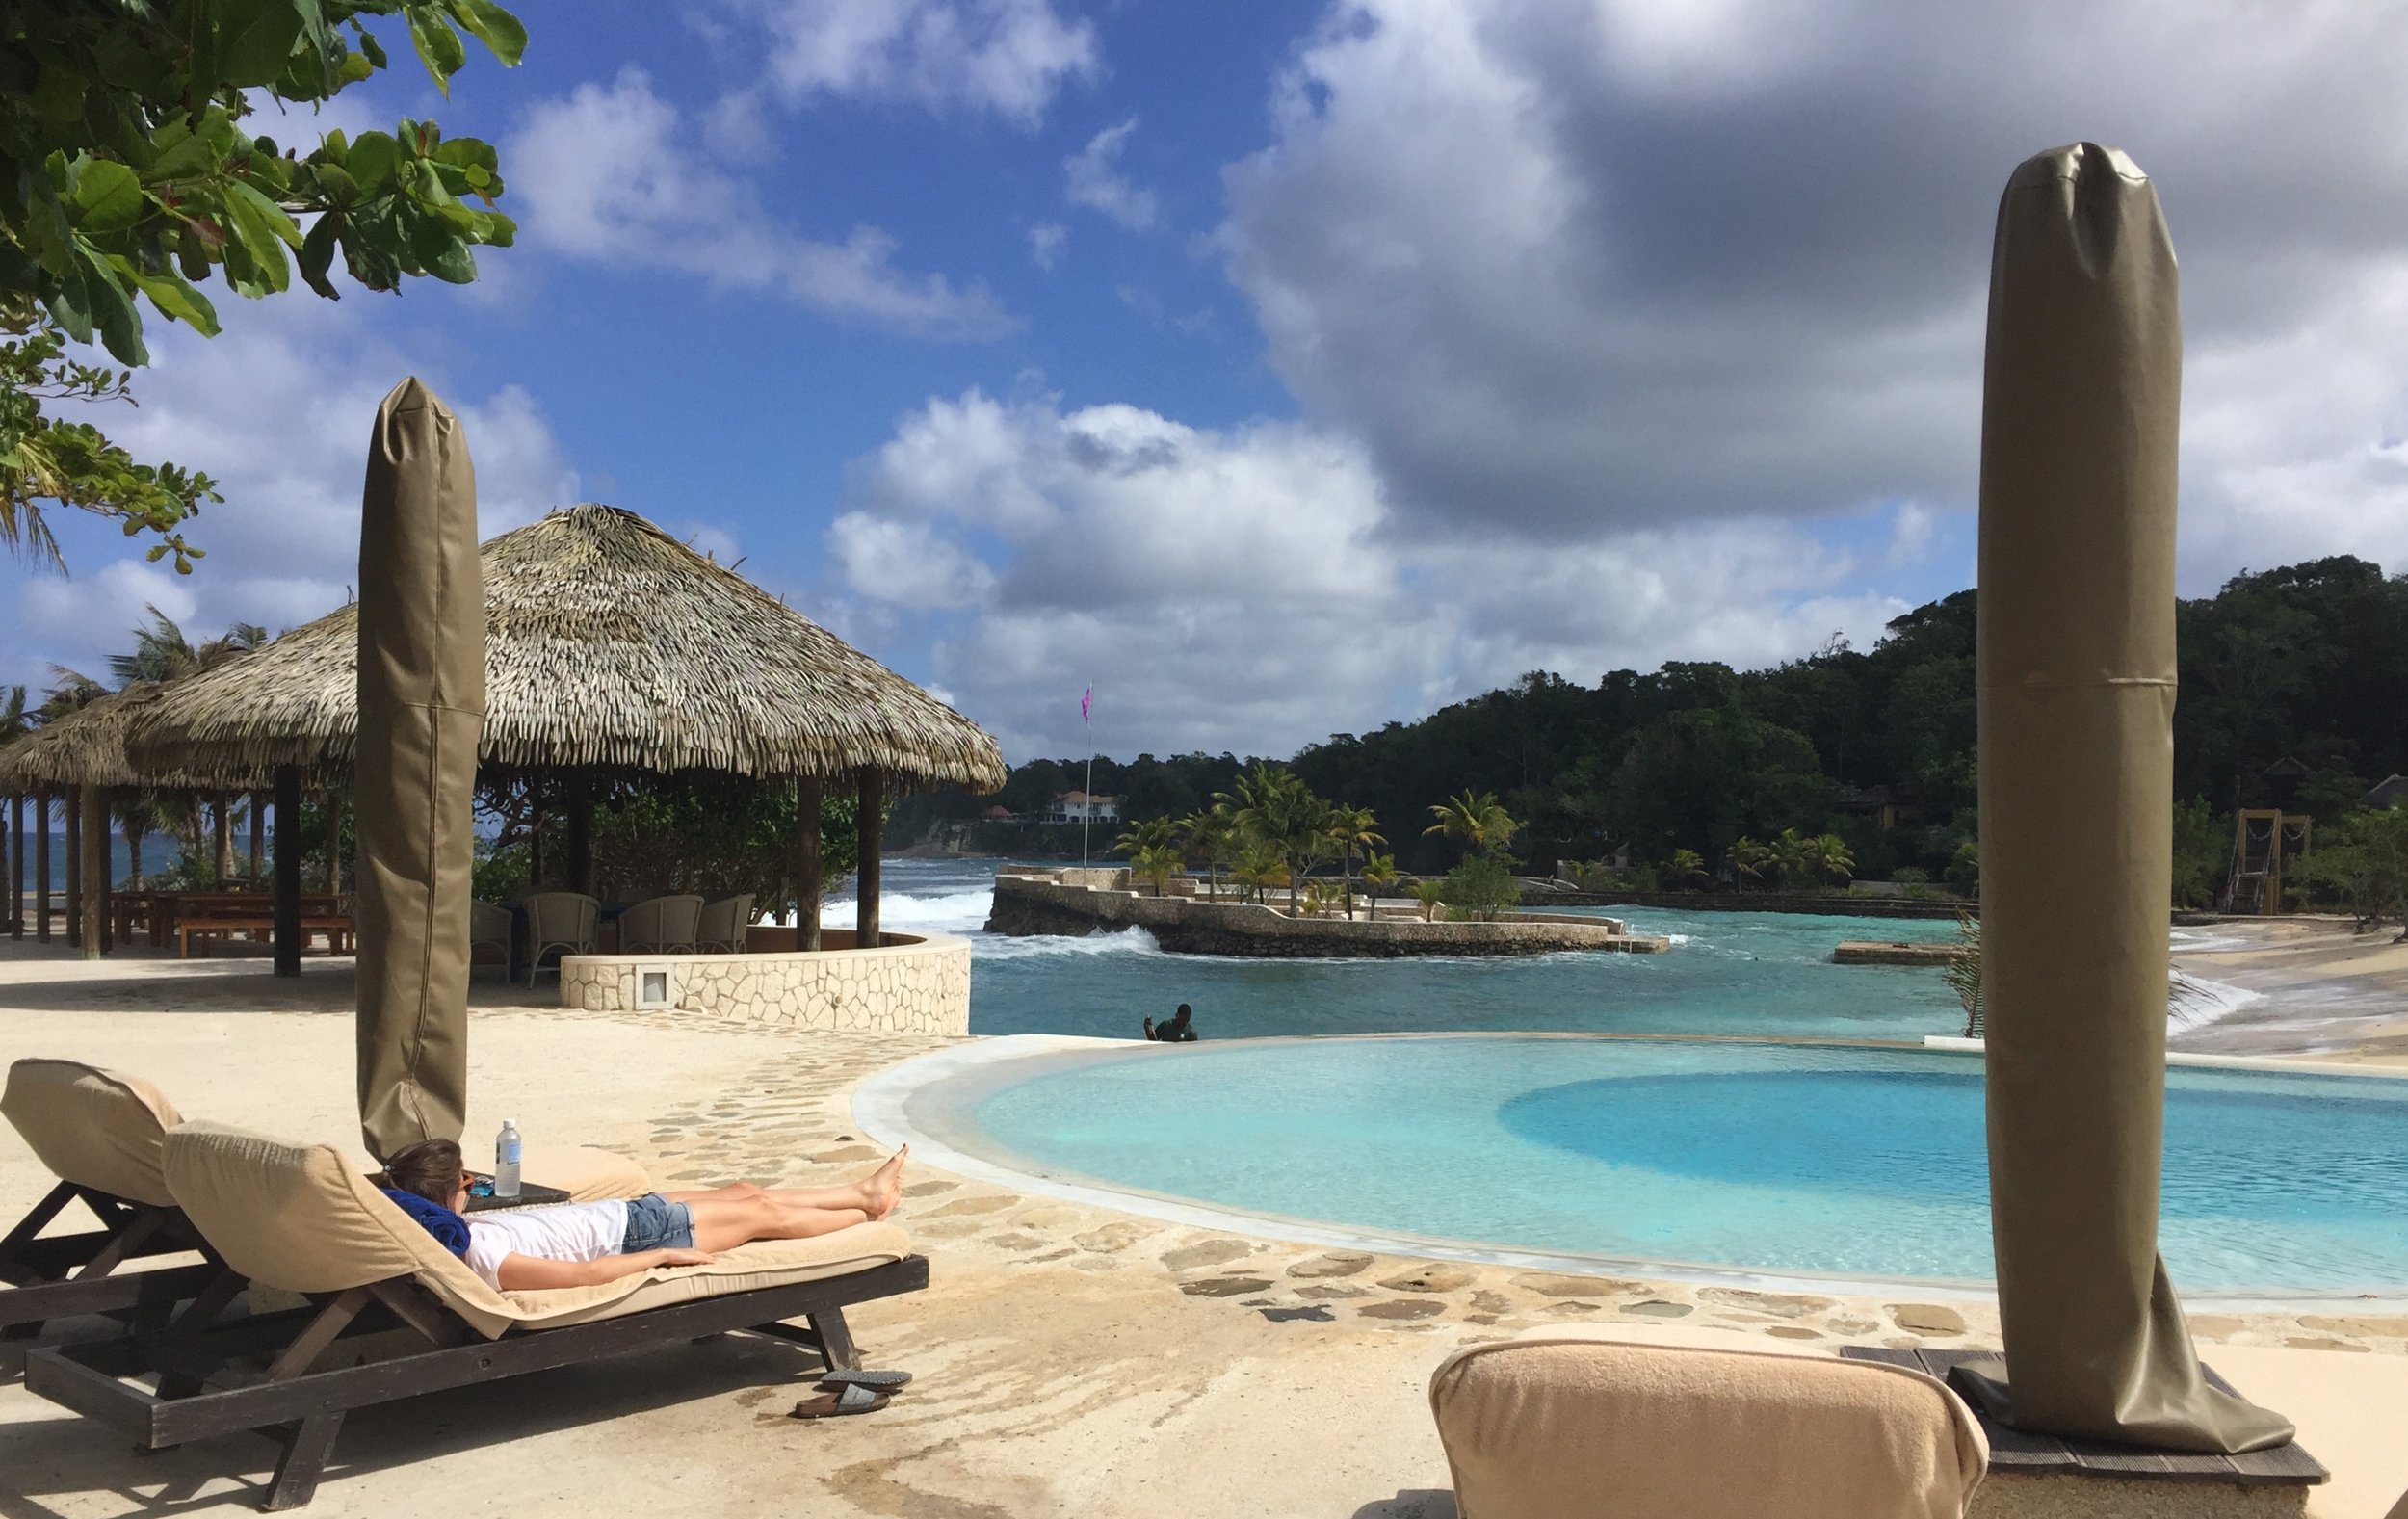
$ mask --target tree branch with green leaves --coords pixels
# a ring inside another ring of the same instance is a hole
[[[474,138],[445,139],[435,122],[403,119],[393,132],[326,132],[305,151],[250,129],[264,105],[320,105],[389,65],[372,20],[400,19],[427,71],[443,92],[467,60],[464,32],[507,67],[519,62],[527,35],[512,13],[485,0],[0,0],[0,543],[39,561],[61,562],[44,509],[58,506],[117,519],[128,536],[154,535],[150,555],[188,572],[201,552],[183,537],[182,525],[219,494],[215,481],[195,468],[138,460],[78,413],[99,402],[133,402],[129,372],[149,363],[144,311],[214,337],[221,322],[205,284],[256,300],[289,291],[295,271],[315,294],[335,300],[334,260],[364,289],[395,293],[411,277],[467,284],[478,276],[473,248],[510,246],[515,225],[493,206],[504,188],[494,148]],[[123,370],[82,361],[67,345],[96,345]]]

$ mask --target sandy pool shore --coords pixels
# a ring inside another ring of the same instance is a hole
[[[742,1336],[354,1413],[311,1512],[451,1519],[464,1511],[870,1516],[1162,1515],[1436,1519],[1453,1509],[1423,1396],[1428,1371],[1454,1346],[1541,1323],[1594,1321],[1718,1323],[1791,1341],[1995,1346],[1995,1312],[1987,1302],[1782,1294],[1358,1255],[1266,1242],[1037,1197],[921,1166],[911,1174],[903,1221],[934,1264],[929,1292],[859,1309],[854,1327],[873,1362],[912,1369],[920,1380],[879,1416],[810,1424],[787,1419],[801,1353]],[[532,1140],[601,1143],[638,1157],[663,1181],[824,1181],[857,1174],[874,1156],[851,1120],[851,1088],[868,1074],[946,1041],[914,1037],[797,1034],[667,1014],[590,1016],[481,982],[473,1026],[471,1144],[512,1115]],[[0,945],[0,1059],[61,1054],[150,1075],[191,1114],[354,1147],[349,962],[311,961],[301,982],[275,982],[262,962],[122,960],[98,965]],[[2377,1519],[2408,1483],[2408,1454],[2368,1410],[2408,1406],[2408,1318],[2384,1314],[2213,1316],[2194,1324],[2212,1358],[2248,1390],[2290,1414],[2338,1477],[2310,1512]],[[81,1517],[248,1510],[271,1464],[266,1443],[238,1436],[137,1459],[119,1437],[25,1393],[0,1361],[0,1515]],[[0,1213],[12,1218],[46,1189],[48,1178],[12,1132],[0,1131]]]

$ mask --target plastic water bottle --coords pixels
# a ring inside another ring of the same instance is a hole
[[[522,1138],[512,1119],[507,1118],[497,1139],[493,1190],[495,1197],[515,1198],[521,1192],[520,1166],[522,1148]]]

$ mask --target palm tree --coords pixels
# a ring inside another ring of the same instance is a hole
[[[1156,897],[1164,896],[1167,878],[1179,868],[1180,860],[1177,851],[1168,845],[1146,845],[1136,848],[1131,854],[1131,868],[1134,875],[1152,883]]]
[[[1774,852],[1769,847],[1746,836],[1741,836],[1730,848],[1727,859],[1741,881],[1760,880],[1765,872],[1774,864]]]
[[[1416,879],[1408,888],[1408,893],[1424,907],[1424,921],[1430,921],[1434,919],[1437,907],[1443,904],[1446,888],[1442,879],[1426,878]]]
[[[1260,904],[1265,889],[1287,883],[1294,890],[1293,877],[1283,856],[1276,846],[1266,841],[1253,841],[1243,844],[1237,854],[1233,875],[1236,881],[1246,892],[1247,900]]]
[[[1297,878],[1317,855],[1324,840],[1326,804],[1314,795],[1298,776],[1282,767],[1258,762],[1250,773],[1238,780],[1233,792],[1217,795],[1216,803],[1226,806],[1242,839],[1271,849],[1286,867],[1290,913],[1297,909]]]
[[[1677,882],[1693,885],[1707,877],[1704,859],[1697,851],[1684,848],[1674,851],[1667,864],[1667,872]]]
[[[1207,900],[1216,900],[1219,867],[1228,861],[1235,838],[1235,829],[1226,807],[1218,804],[1193,812],[1180,821],[1178,825],[1179,843],[1187,857],[1202,860],[1207,869]]]
[[[1844,886],[1851,879],[1855,863],[1852,853],[1845,840],[1836,834],[1824,833],[1808,841],[1813,851],[1814,865],[1818,873]]]
[[[1174,825],[1168,818],[1154,818],[1134,823],[1114,840],[1113,849],[1133,856],[1141,851],[1166,850],[1172,845]]]
[[[1342,870],[1342,894],[1347,918],[1352,919],[1351,888],[1353,856],[1358,849],[1367,851],[1373,847],[1387,841],[1376,830],[1376,819],[1371,809],[1338,804],[1328,808],[1325,825],[1326,838],[1337,847]]]
[[[1504,810],[1494,793],[1467,791],[1428,809],[1437,821],[1425,830],[1425,835],[1441,834],[1460,841],[1467,850],[1501,851],[1521,825]]]
[[[1375,918],[1377,902],[1384,889],[1393,886],[1400,877],[1393,854],[1370,853],[1366,859],[1361,874],[1370,901],[1369,914]]]

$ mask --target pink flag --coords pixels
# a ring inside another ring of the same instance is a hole
[[[1083,721],[1091,721],[1092,688],[1090,684],[1082,696],[1081,707]]]

